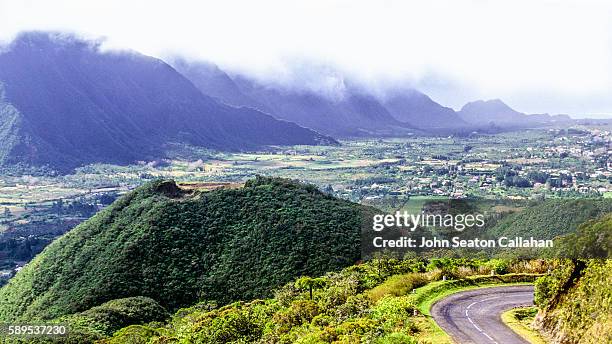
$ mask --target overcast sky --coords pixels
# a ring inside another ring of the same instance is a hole
[[[261,78],[286,82],[321,82],[334,85],[334,75],[347,75],[380,91],[399,83],[409,82],[444,105],[459,108],[466,102],[476,99],[500,98],[518,110],[531,113],[612,114],[612,1],[568,0],[526,0],[490,1],[478,0],[416,1],[303,0],[253,1],[148,1],[106,0],[102,1],[62,0],[0,0],[0,40],[7,41],[22,30],[57,30],[77,33],[89,37],[106,37],[105,48],[130,48],[158,58],[176,54],[213,61],[225,69],[246,72]]]

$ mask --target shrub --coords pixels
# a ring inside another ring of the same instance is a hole
[[[146,297],[131,297],[121,299],[113,300],[80,313],[60,318],[58,322],[64,322],[69,324],[71,328],[71,332],[92,333],[97,333],[108,336],[114,332],[124,327],[141,324],[164,321],[170,314],[154,300]]]
[[[520,321],[527,318],[532,318],[536,315],[538,311],[536,307],[528,307],[530,308],[525,308],[517,309],[514,314],[515,314],[515,318]]]
[[[417,344],[418,342],[415,338],[408,335],[400,332],[396,332],[385,336],[375,341],[374,344]]]
[[[337,319],[341,321],[345,320],[350,317],[360,317],[368,313],[371,305],[370,299],[361,294],[349,297],[345,303],[341,305],[336,308],[334,313]]]
[[[292,303],[291,307],[276,313],[273,318],[277,328],[281,333],[290,331],[292,327],[298,326],[304,323],[308,323],[321,312],[316,302],[309,300],[297,300]]]
[[[152,337],[161,335],[159,331],[150,328],[145,326],[137,325],[133,325],[122,329],[116,333],[113,337],[107,339],[100,342],[102,344],[144,344],[149,343],[149,339]]]
[[[565,282],[570,276],[573,268],[573,264],[567,264],[552,271],[552,273],[541,277],[536,280],[535,285],[534,301],[537,306],[544,309],[552,299],[561,292],[562,287]]]
[[[508,261],[500,259],[492,259],[487,262],[487,263],[483,264],[490,270],[488,271],[493,271],[497,274],[504,274],[508,272],[508,265],[509,267]]]
[[[523,260],[515,261],[510,264],[509,263],[508,272],[513,273],[545,273],[548,269],[556,267],[555,261],[540,259],[534,259],[532,260]]]
[[[534,303],[539,307],[544,307],[548,302],[557,292],[559,285],[557,280],[551,276],[543,276],[537,279],[535,284]]]
[[[457,277],[462,278],[466,278],[464,277],[470,276],[475,274],[474,269],[471,267],[459,266],[457,269],[456,273]]]
[[[374,288],[368,292],[368,297],[375,302],[387,295],[396,296],[400,296],[408,294],[414,289],[426,284],[428,280],[423,273],[408,273],[410,274],[397,275],[389,277],[384,283]]]
[[[320,304],[323,309],[328,309],[342,305],[352,296],[358,294],[359,288],[359,281],[353,274],[341,277],[330,278],[329,281],[330,286],[323,290],[317,291],[317,298]]]
[[[183,339],[187,342],[210,343],[225,343],[234,341],[253,342],[259,339],[263,332],[264,320],[260,316],[257,307],[252,307],[232,306],[211,314],[213,317],[193,324],[189,332]]]
[[[380,300],[372,311],[371,316],[373,319],[381,321],[384,329],[388,331],[393,331],[402,329],[411,332],[419,330],[410,319],[416,309],[416,307],[409,296],[396,297],[386,296]]]

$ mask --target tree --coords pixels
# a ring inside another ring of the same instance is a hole
[[[313,278],[305,276],[298,279],[295,283],[295,287],[301,290],[308,290],[309,292],[310,300],[314,299],[313,298],[313,289],[321,289],[327,285],[327,279],[322,277],[320,278]]]

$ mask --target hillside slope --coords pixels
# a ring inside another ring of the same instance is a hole
[[[565,235],[576,231],[580,225],[589,220],[598,218],[608,213],[612,213],[612,199],[603,199],[552,199],[527,207],[521,211],[504,217],[489,230],[489,234],[493,237],[505,236],[509,237],[522,236],[526,237],[531,236],[541,239],[552,239],[558,236]]]
[[[71,169],[82,164],[101,162],[122,164],[163,156],[166,143],[177,142],[223,150],[251,149],[265,145],[281,145],[335,143],[333,139],[292,123],[277,120],[270,116],[252,109],[229,107],[203,94],[188,80],[163,61],[135,53],[102,52],[98,43],[79,40],[71,36],[35,32],[22,34],[0,53],[0,164],[50,165],[59,170]]]
[[[353,264],[360,256],[360,228],[364,207],[323,194],[314,187],[279,179],[258,178],[247,182],[244,188],[198,192],[183,191],[173,181],[155,181],[140,187],[52,243],[0,290],[0,321],[41,318],[48,319],[85,310],[113,299],[137,296],[150,297],[170,310],[202,300],[213,300],[220,303],[266,296],[270,290],[300,275],[317,275]]]
[[[536,275],[529,273],[510,274],[493,276],[476,276],[476,270],[488,271],[487,262],[461,259],[447,260],[447,267],[451,265],[467,273],[460,278],[441,282],[443,271],[432,267],[441,261],[383,259],[366,262],[317,277],[303,277],[278,289],[274,298],[235,303],[221,307],[204,303],[181,309],[161,327],[157,324],[132,325],[117,331],[111,338],[103,339],[100,343],[108,344],[185,342],[190,343],[342,343],[411,344],[422,343],[451,344],[451,339],[439,330],[429,315],[422,314],[419,310],[425,308],[435,295],[468,286],[490,285],[500,283],[533,281]],[[308,283],[316,285],[310,294]]]
[[[551,274],[539,279],[536,284],[535,300],[540,310],[535,323],[551,338],[551,343],[566,344],[584,343],[589,344],[612,342],[612,236],[610,232],[612,228],[612,212],[600,219],[585,223],[579,230],[577,235],[571,235],[562,245],[561,249],[574,251],[578,257],[600,256],[608,259],[581,259],[565,260],[563,265]]]
[[[176,58],[169,61],[170,65],[193,82],[196,87],[204,93],[224,103],[234,106],[244,106],[258,109],[264,112],[271,111],[255,100],[251,98],[242,92],[239,87],[230,76],[216,65],[205,61],[198,62],[188,61],[182,58]]]
[[[418,128],[430,131],[435,130],[468,130],[470,125],[458,116],[454,110],[440,105],[424,94],[415,90],[408,89],[406,90],[398,90],[394,92],[385,99],[383,104],[395,118],[399,121],[410,124]]]

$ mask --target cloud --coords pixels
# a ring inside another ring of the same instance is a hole
[[[58,30],[76,32],[87,37],[107,36],[106,49],[129,48],[158,57],[178,54],[212,61],[225,68],[273,80],[292,79],[291,74],[303,75],[305,64],[330,66],[321,77],[323,88],[338,88],[337,80],[329,76],[340,73],[382,89],[390,85],[406,82],[421,88],[446,105],[457,107],[474,98],[504,98],[520,110],[530,112],[567,112],[566,110],[586,112],[612,112],[612,100],[585,102],[612,91],[612,5],[609,1],[569,0],[524,0],[506,1],[468,0],[419,1],[306,0],[214,1],[128,1],[28,0],[16,1],[0,0],[0,40],[6,41],[22,30]],[[316,77],[312,76],[306,81],[317,84]],[[292,81],[302,82],[305,78],[299,77]]]

